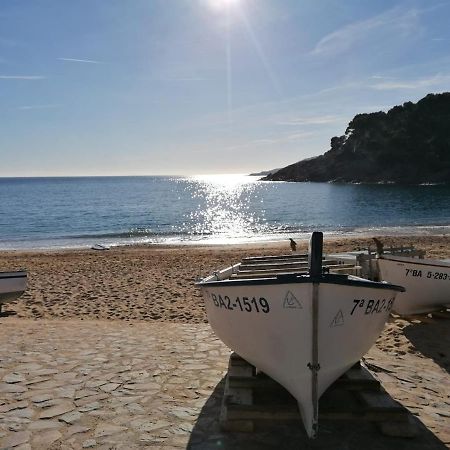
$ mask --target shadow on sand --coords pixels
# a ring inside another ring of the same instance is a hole
[[[412,323],[403,330],[404,334],[408,339],[421,354],[432,359],[441,367],[450,374],[450,324],[449,320],[431,319],[419,323]]]
[[[373,423],[355,420],[351,421],[319,420],[319,437],[315,440],[311,440],[307,437],[302,424],[298,421],[278,423],[257,423],[254,432],[250,433],[221,431],[219,424],[219,415],[225,382],[223,378],[217,385],[203,407],[191,434],[187,448],[193,450],[264,450],[268,449],[287,450],[309,449],[324,450],[395,450],[447,450],[446,446],[415,417],[411,415],[411,420],[417,423],[418,433],[416,437],[411,439],[383,436]]]

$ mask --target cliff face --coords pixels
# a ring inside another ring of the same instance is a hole
[[[450,183],[450,93],[430,94],[415,104],[411,102],[393,108],[386,113],[357,114],[350,123],[344,135],[331,138],[331,149],[321,156],[304,160],[288,166],[263,179],[277,181],[358,182],[368,183],[389,182],[409,184],[432,183]]]

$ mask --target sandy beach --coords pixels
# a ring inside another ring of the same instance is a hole
[[[0,448],[199,448],[216,448],[218,440],[224,443],[223,448],[278,448],[273,434],[262,432],[253,436],[221,435],[217,425],[218,403],[229,352],[211,333],[200,294],[193,284],[196,279],[238,261],[245,256],[288,253],[288,242],[232,246],[121,247],[105,251],[90,250],[9,252],[0,252],[0,270],[28,269],[29,287],[20,300],[5,305],[0,322]],[[410,410],[422,425],[420,437],[409,441],[382,437],[372,427],[360,426],[357,432],[340,425],[334,436],[325,433],[315,448],[357,448],[364,441],[366,448],[444,448],[450,446],[450,323],[423,316],[408,319],[392,318],[366,359],[390,395]],[[387,246],[415,245],[433,258],[450,258],[449,236],[380,237]],[[370,238],[325,239],[325,253],[352,250],[373,245]],[[284,448],[296,448],[301,441],[308,447],[303,435],[284,430],[290,437]],[[306,250],[308,242],[299,242],[298,251]]]
[[[164,321],[183,323],[197,323],[206,322],[206,315],[200,294],[194,285],[195,280],[239,261],[246,256],[289,253],[290,249],[287,242],[253,244],[237,246],[214,246],[196,247],[192,246],[172,247],[149,246],[137,247],[118,247],[106,251],[84,250],[16,252],[0,252],[0,271],[26,268],[29,275],[28,289],[19,301],[4,306],[5,312],[12,312],[17,318],[48,319],[52,318],[65,319],[77,318],[86,319],[106,319]],[[450,236],[434,236],[379,237],[388,246],[408,246],[413,243],[417,248],[424,249],[430,258],[450,258]],[[326,253],[339,252],[374,246],[371,238],[325,239],[323,248]],[[307,241],[299,241],[297,251],[307,251]]]

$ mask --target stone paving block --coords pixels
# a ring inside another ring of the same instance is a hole
[[[58,405],[52,406],[47,409],[45,409],[38,415],[39,419],[43,419],[56,417],[66,413],[73,410],[75,407],[73,403],[69,402],[63,402],[59,404]]]
[[[9,374],[8,374],[3,377],[3,381],[6,383],[15,383],[22,382],[26,380],[26,377],[23,375],[19,373],[11,373]]]
[[[72,424],[77,421],[81,419],[82,415],[79,411],[72,411],[62,415],[57,419],[60,421],[62,421],[68,424]]]
[[[6,404],[4,404],[1,406],[0,407],[0,413],[4,413],[12,410],[25,408],[27,407],[29,403],[26,401],[20,401],[18,402],[14,402]]]
[[[35,421],[31,422],[28,427],[28,430],[33,431],[37,430],[36,431],[48,429],[57,429],[63,427],[62,423],[55,420],[51,420],[41,419],[43,420]]]
[[[96,446],[97,445],[97,441],[94,439],[86,439],[82,444],[82,448],[92,448]]]
[[[1,448],[4,448],[9,449],[7,448],[15,447],[28,442],[30,438],[31,434],[30,432],[26,431],[19,431],[14,433],[13,433],[8,436],[0,441],[0,444]]]
[[[124,426],[120,426],[105,422],[98,424],[94,431],[94,437],[98,438],[100,437],[107,436],[121,432],[122,432],[128,429]]]
[[[10,394],[17,393],[22,393],[27,391],[28,390],[26,387],[19,384],[1,383],[0,384],[0,394],[7,394],[12,393]]]
[[[55,442],[61,439],[62,435],[59,430],[54,429],[44,431],[40,433],[33,437],[32,442],[32,447],[37,449],[41,448],[43,449],[47,449]]]

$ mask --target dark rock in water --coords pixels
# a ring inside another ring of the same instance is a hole
[[[364,183],[399,183],[403,184],[450,183],[450,92],[439,94],[429,94],[417,103],[408,102],[394,107],[387,112],[380,112],[356,115],[349,124],[344,136],[331,138],[331,149],[321,156],[304,160],[288,166],[262,179],[280,181],[347,182]]]

